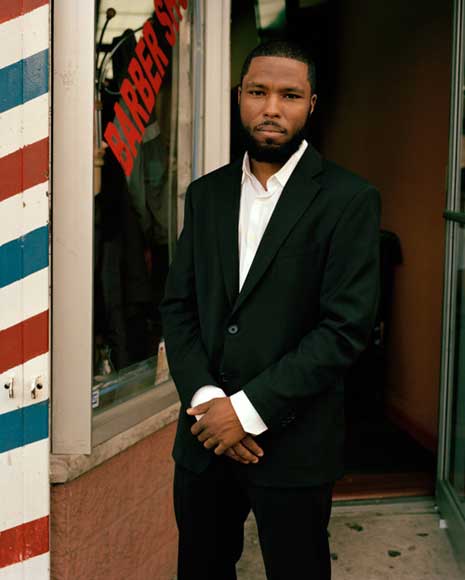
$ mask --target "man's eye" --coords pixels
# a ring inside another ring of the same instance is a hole
[[[258,90],[250,90],[249,93],[250,95],[255,96],[262,96],[264,93],[264,91]]]
[[[283,96],[287,99],[293,100],[295,99],[299,99],[300,97],[300,95],[295,94],[291,93],[288,93]]]

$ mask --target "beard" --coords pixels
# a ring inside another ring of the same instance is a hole
[[[274,143],[272,139],[266,139],[265,142],[258,142],[248,128],[241,122],[241,131],[244,145],[250,157],[256,161],[277,164],[284,164],[298,149],[303,140],[306,136],[307,123],[285,143],[279,144]]]

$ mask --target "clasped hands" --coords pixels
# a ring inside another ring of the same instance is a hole
[[[192,416],[203,415],[191,428],[192,434],[208,449],[213,449],[216,455],[225,455],[243,464],[257,463],[264,453],[260,446],[254,441],[253,437],[245,432],[228,397],[219,397],[186,410],[187,414]]]

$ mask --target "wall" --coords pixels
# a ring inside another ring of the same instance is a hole
[[[387,391],[391,413],[408,427],[418,440],[433,449],[437,439],[437,415],[440,371],[441,311],[443,282],[444,232],[442,213],[445,207],[445,181],[448,141],[451,33],[451,1],[352,0],[340,4],[339,17],[334,23],[336,50],[337,95],[334,109],[326,123],[324,152],[326,156],[365,176],[381,190],[383,199],[382,227],[400,235],[404,261],[397,271],[392,328],[388,349]]]
[[[172,481],[174,466],[170,455],[176,426],[174,423],[143,440],[77,479],[67,483],[53,486],[51,498],[51,525],[52,543],[51,547],[52,579],[57,580],[172,580],[176,571],[177,535],[172,504]]]
[[[49,5],[48,0],[1,0],[0,5],[0,258],[0,475],[0,578],[49,579],[49,430],[48,426],[49,408],[49,227],[49,86]],[[13,381],[11,396],[5,387]],[[33,391],[34,381],[42,387]]]

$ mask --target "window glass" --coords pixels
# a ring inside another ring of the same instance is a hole
[[[160,316],[158,310],[168,269],[169,256],[177,236],[177,193],[178,48],[179,22],[185,14],[187,2],[155,3],[151,0],[96,0],[95,100],[94,207],[94,364],[93,404],[95,413],[142,392],[168,377],[162,342]]]

